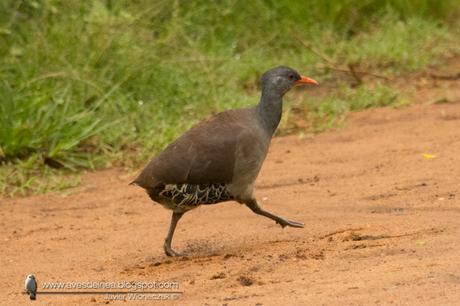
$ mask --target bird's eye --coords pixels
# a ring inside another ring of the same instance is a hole
[[[292,74],[290,74],[289,77],[290,80],[293,80],[294,79],[294,75]]]

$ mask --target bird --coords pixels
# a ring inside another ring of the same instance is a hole
[[[34,275],[31,274],[27,276],[25,280],[25,288],[26,292],[29,296],[31,300],[35,300],[36,299],[37,287],[37,283],[36,279]]]
[[[216,114],[194,126],[170,144],[147,164],[137,177],[130,184],[142,187],[153,201],[172,211],[170,226],[163,245],[166,256],[180,256],[185,255],[172,249],[172,240],[177,223],[185,213],[202,205],[216,204],[227,201],[235,201],[246,206],[256,214],[272,219],[283,228],[287,226],[301,229],[305,224],[278,216],[260,207],[254,195],[254,184],[267,154],[272,137],[282,117],[283,96],[292,88],[299,85],[318,84],[314,79],[301,75],[294,69],[284,66],[279,66],[266,71],[261,78],[261,94],[259,102],[255,107],[227,110]]]

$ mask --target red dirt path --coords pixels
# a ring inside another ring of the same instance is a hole
[[[281,228],[272,221],[253,214],[245,207],[233,202],[199,208],[189,213],[180,221],[172,246],[189,254],[184,258],[166,258],[161,247],[170,220],[170,212],[151,202],[141,189],[127,185],[133,175],[116,170],[102,171],[86,175],[82,186],[66,197],[52,194],[12,199],[1,199],[0,212],[1,265],[0,302],[5,305],[29,304],[27,297],[21,294],[24,277],[33,271],[41,284],[45,281],[147,281],[177,280],[184,295],[177,301],[164,304],[199,305],[278,305],[286,301],[295,305],[367,305],[371,304],[426,305],[460,305],[460,97],[450,95],[451,104],[421,104],[401,109],[377,109],[353,114],[342,129],[321,134],[312,138],[287,137],[274,139],[267,159],[257,182],[257,195],[264,208],[289,218],[305,222],[305,229]],[[136,305],[143,301],[105,301],[103,295],[39,295],[35,305],[109,304]],[[452,81],[450,86],[458,93],[459,81]]]

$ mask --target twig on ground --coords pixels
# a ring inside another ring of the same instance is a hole
[[[355,70],[354,65],[350,63],[349,65],[348,63],[348,67],[351,73],[351,74],[355,79],[357,83],[356,85],[361,85],[363,83],[362,79]]]
[[[383,79],[388,80],[392,80],[392,79],[386,76],[366,71],[354,69],[354,73],[358,74],[362,74],[369,75],[374,77]],[[322,65],[318,67],[321,69],[328,69],[351,74],[353,72],[349,69],[340,67],[336,67],[327,65]]]
[[[323,60],[331,65],[336,66],[336,63],[330,58],[326,55],[318,51],[314,48],[312,47],[310,43],[306,42],[303,40],[301,38],[298,34],[294,33],[294,37],[306,48],[319,57],[323,59]]]
[[[362,78],[358,75],[367,75],[387,80],[392,80],[389,77],[371,72],[360,70],[356,70],[353,64],[348,64],[348,67],[344,67],[336,63],[330,58],[326,55],[320,52],[311,46],[311,44],[303,40],[297,33],[293,33],[294,38],[300,42],[303,46],[319,57],[325,62],[329,65],[322,65],[318,68],[323,69],[328,69],[332,70],[351,74],[353,78],[357,81],[358,84],[362,84],[363,82]]]
[[[457,73],[452,75],[439,75],[431,73],[430,76],[430,77],[434,79],[449,80],[456,80],[460,79],[460,72]]]

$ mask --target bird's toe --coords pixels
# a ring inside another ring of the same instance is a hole
[[[184,256],[184,254],[182,253],[177,252],[172,249],[172,248],[165,245],[164,248],[165,254],[168,256],[173,257],[177,257]]]
[[[290,225],[291,227],[302,228],[304,227],[304,223],[295,221],[290,221]]]
[[[286,226],[298,228],[303,228],[304,226],[304,224],[300,222],[289,220],[283,219],[276,223],[280,224],[282,228],[286,227]]]

